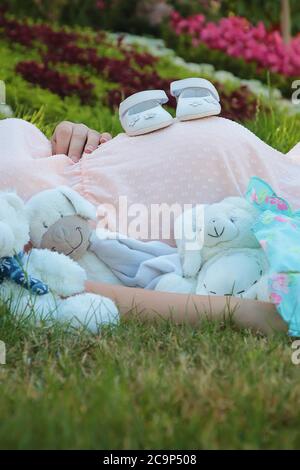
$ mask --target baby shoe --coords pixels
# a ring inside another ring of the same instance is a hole
[[[191,120],[214,115],[218,115],[221,111],[219,94],[213,84],[209,80],[198,78],[190,78],[176,81],[171,83],[171,95],[177,98],[177,104],[176,117],[181,121]]]
[[[121,123],[126,133],[130,136],[135,136],[148,133],[168,126],[172,124],[174,120],[170,113],[165,110],[161,105],[167,103],[168,99],[166,93],[162,90],[147,90],[132,95],[126,99],[120,104],[119,113]]]

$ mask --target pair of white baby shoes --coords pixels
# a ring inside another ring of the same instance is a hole
[[[130,136],[135,136],[148,133],[171,125],[174,121],[173,116],[161,106],[169,101],[166,93],[162,90],[147,90],[135,94],[127,98],[120,104],[119,113],[121,123],[126,133]],[[177,98],[176,118],[181,121],[191,120],[214,115],[218,115],[221,111],[220,100],[218,92],[212,83],[205,79],[197,78],[190,78],[172,82],[170,87],[171,95]]]

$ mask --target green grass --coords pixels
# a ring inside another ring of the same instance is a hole
[[[13,322],[7,314],[3,316],[0,336],[7,344],[7,365],[0,368],[1,387],[0,406],[1,423],[0,430],[0,448],[116,449],[137,448],[197,448],[201,449],[224,448],[300,448],[299,411],[298,405],[300,397],[299,369],[291,363],[291,341],[281,336],[268,339],[254,336],[248,332],[240,333],[228,325],[205,324],[201,330],[161,323],[146,326],[136,321],[125,322],[115,329],[104,331],[101,337],[93,337],[83,333],[67,333],[60,328],[30,327],[25,324]]]
[[[272,108],[269,113],[258,113],[257,117],[252,121],[246,123],[246,127],[258,136],[264,141],[273,147],[284,153],[286,153],[300,141],[300,115],[296,116],[288,116],[283,112]]]
[[[282,336],[266,339],[247,332],[238,332],[230,325],[204,324],[202,329],[176,326],[162,322],[151,325],[144,325],[135,321],[125,322],[113,330],[105,330],[100,337],[92,337],[85,333],[64,331],[61,327],[33,327],[29,323],[14,321],[4,309],[0,309],[0,340],[5,341],[7,348],[7,364],[0,367],[1,392],[0,397],[0,448],[38,449],[55,448],[119,449],[138,448],[241,448],[300,448],[300,410],[298,405],[300,398],[300,368],[291,363],[291,340]],[[274,114],[266,118],[263,114],[248,126],[270,143],[284,151],[299,140],[299,121]],[[52,127],[44,118],[44,111],[24,116],[46,130]]]
[[[7,364],[0,366],[0,448],[38,449],[55,448],[61,449],[196,448],[203,449],[300,448],[300,384],[300,368],[291,363],[291,340],[281,335],[266,339],[246,331],[240,333],[229,323],[224,324],[204,323],[201,328],[181,327],[163,321],[146,325],[132,319],[113,329],[105,329],[100,336],[94,337],[83,332],[65,331],[59,326],[33,326],[28,322],[14,320],[4,307],[0,307],[0,340],[5,341],[7,349]],[[3,42],[1,50],[1,73],[7,84],[9,101],[17,111],[17,115],[34,123],[50,136],[56,123],[64,119],[84,122],[90,126],[117,134],[120,129],[118,117],[96,102],[93,107],[81,106],[74,96],[63,101],[47,90],[35,89],[13,73],[14,63],[24,56],[23,50],[17,47],[13,53]],[[256,119],[246,125],[261,138],[285,153],[300,140],[300,120],[274,110],[268,114],[259,113]],[[162,62],[159,67],[169,67]]]
[[[291,340],[281,335],[266,339],[246,331],[240,333],[230,323],[224,324],[204,323],[202,328],[180,327],[164,321],[146,325],[134,320],[123,322],[115,329],[107,329],[97,338],[82,332],[66,332],[60,327],[32,326],[28,322],[15,320],[2,308],[0,312],[0,338],[7,345],[7,364],[0,367],[1,392],[0,397],[0,448],[118,449],[139,448],[255,449],[300,448],[300,407],[300,368],[291,363]],[[268,142],[284,152],[299,141],[300,131],[299,121],[274,112],[266,116],[262,114],[247,126]],[[53,127],[45,118],[45,110],[24,116],[46,131]]]

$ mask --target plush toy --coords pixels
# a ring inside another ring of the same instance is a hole
[[[32,315],[36,320],[56,320],[62,322],[67,322],[76,327],[84,326],[92,332],[97,332],[99,327],[106,323],[118,323],[119,316],[117,308],[111,300],[94,294],[83,293],[86,276],[85,272],[76,262],[62,254],[52,252],[46,249],[41,250],[33,249],[26,255],[23,247],[29,243],[29,223],[25,206],[22,200],[15,193],[0,193],[0,297],[2,301],[8,304],[12,313],[24,316]]]
[[[94,281],[104,282],[112,284],[123,284],[119,280],[105,264],[89,249],[92,238],[96,236],[90,222],[96,218],[96,212],[94,206],[72,189],[64,186],[57,188],[43,191],[35,195],[27,202],[26,206],[30,224],[30,236],[33,247],[47,249],[64,254],[77,261],[80,266],[85,269],[88,279]]]
[[[261,249],[239,248],[225,250],[209,259],[202,267],[198,275],[195,294],[206,295],[231,296],[254,299],[259,297],[262,300],[268,300],[268,293],[263,287],[263,280],[268,268],[268,264],[265,255]]]
[[[164,276],[155,288],[159,290],[184,293],[195,293],[201,295],[237,296],[247,298],[259,298],[267,301],[268,296],[265,278],[268,268],[267,260],[256,238],[251,229],[258,215],[258,210],[243,198],[235,197],[229,197],[218,203],[206,206],[200,206],[185,212],[175,221],[175,228],[178,250],[181,257],[183,276],[179,276],[173,273]]]
[[[175,220],[175,233],[178,251],[182,259],[183,275],[186,277],[194,277],[200,269],[203,263],[207,261],[213,256],[229,248],[259,248],[259,244],[256,238],[252,232],[251,228],[258,214],[258,210],[242,197],[229,197],[220,202],[209,205],[199,205],[185,212]]]

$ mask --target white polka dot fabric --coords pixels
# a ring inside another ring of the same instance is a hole
[[[121,134],[75,164],[64,155],[51,156],[50,144],[43,134],[32,125],[16,119],[0,120],[0,189],[16,189],[25,199],[40,190],[62,184],[67,184],[97,205],[111,204],[118,208],[120,196],[126,196],[128,207],[132,204],[144,204],[149,210],[152,204],[181,204],[212,203],[232,195],[243,195],[251,176],[258,176],[266,180],[278,194],[287,199],[294,208],[300,208],[300,143],[286,156],[267,145],[244,127],[232,121],[218,117],[210,117],[193,121],[183,122],[175,122],[172,126],[143,136],[131,137]],[[173,243],[172,237],[168,242]]]

